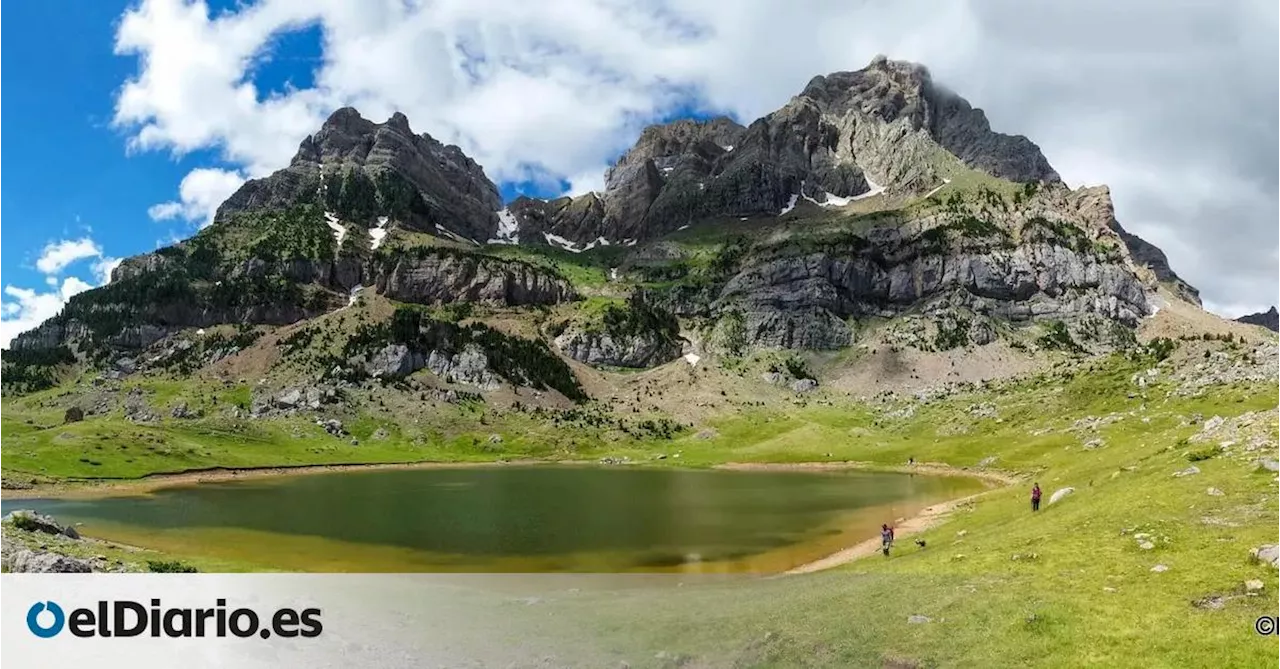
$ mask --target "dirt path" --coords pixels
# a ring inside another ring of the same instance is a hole
[[[736,470],[793,470],[797,471],[816,470],[838,470],[851,469],[951,476],[966,476],[978,478],[993,487],[988,490],[961,498],[929,506],[920,513],[898,524],[894,529],[896,541],[922,532],[940,523],[954,510],[992,491],[1019,482],[1017,477],[1003,472],[955,467],[941,463],[920,463],[904,466],[886,466],[862,462],[811,462],[807,463],[727,463],[717,468]],[[832,568],[868,556],[878,554],[880,550],[880,539],[878,535],[833,554],[787,571],[783,575],[810,573]]]
[[[935,526],[940,523],[957,508],[967,504],[992,491],[988,490],[977,494],[927,507],[924,511],[908,519],[894,527],[895,542],[901,541]],[[830,555],[787,571],[785,575],[810,573],[824,570],[849,563],[862,558],[879,554],[881,546],[881,539],[877,536]]]

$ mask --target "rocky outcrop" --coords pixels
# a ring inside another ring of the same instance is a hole
[[[6,540],[4,546],[2,563],[7,572],[12,573],[91,573],[96,571],[89,561],[71,557],[47,551],[32,550]]]
[[[473,386],[485,391],[491,391],[502,387],[502,378],[491,369],[489,359],[482,347],[475,344],[468,344],[459,351],[437,350],[421,351],[400,342],[387,345],[366,359],[358,359],[351,362],[361,365],[369,376],[382,379],[402,378],[422,369],[428,369],[446,382]]]
[[[1236,319],[1239,322],[1248,324],[1261,326],[1273,331],[1280,329],[1280,316],[1275,305],[1266,312],[1255,313],[1246,315]]]
[[[498,389],[505,382],[513,386],[540,390],[553,389],[573,400],[584,400],[586,396],[569,366],[552,352],[544,341],[512,335],[478,322],[463,324],[450,320],[438,320],[423,308],[398,307],[387,322],[367,325],[348,340],[343,350],[344,360],[329,373],[334,377],[372,376],[386,380],[407,376],[421,369],[428,369],[445,382],[469,385],[486,391]]]
[[[44,549],[49,545],[72,545],[80,542],[80,537],[74,528],[64,525],[51,517],[31,510],[17,510],[5,516],[3,538],[0,542],[0,562],[8,573],[88,573],[96,570],[89,561],[71,557]],[[31,548],[26,544],[41,546],[39,550]]]
[[[64,525],[48,515],[42,514],[32,510],[16,510],[5,516],[3,520],[11,524],[16,528],[23,531],[41,533],[58,536],[64,536],[70,539],[80,539],[79,533],[72,527]]]
[[[399,343],[387,344],[362,363],[365,371],[370,377],[388,379],[405,377],[426,366],[426,358],[422,353],[410,349],[407,345]]]
[[[1201,302],[1198,289],[1190,285],[1175,273],[1170,266],[1167,258],[1162,250],[1139,237],[1123,229],[1113,217],[1109,222],[1110,226],[1122,239],[1135,265],[1149,268],[1159,281],[1167,285],[1176,295],[1190,303],[1200,306]]]
[[[221,324],[284,325],[311,318],[349,303],[351,292],[368,282],[374,284],[378,292],[399,301],[423,304],[474,302],[506,306],[553,304],[577,299],[570,284],[554,272],[523,262],[440,247],[416,247],[365,254],[306,257],[272,257],[269,252],[249,256],[214,235],[235,236],[223,230],[121,263],[109,285],[73,296],[61,315],[14,339],[13,349],[45,351],[66,344],[140,351],[185,328],[205,328]],[[318,218],[313,225],[324,226]]]
[[[680,343],[652,332],[615,336],[605,332],[570,330],[555,338],[555,344],[568,356],[583,363],[598,367],[651,368],[674,360],[680,356],[681,348]]]
[[[470,385],[486,391],[495,390],[501,386],[502,380],[490,367],[490,360],[484,349],[476,344],[467,344],[459,352],[432,351],[426,359],[425,366],[446,382]],[[517,383],[521,382],[519,377],[515,377]]]
[[[852,344],[854,333],[852,321],[866,317],[892,318],[916,311],[934,315],[941,349],[954,343],[985,345],[997,337],[989,322],[1062,321],[1088,340],[1117,344],[1132,327],[1149,312],[1148,287],[1134,272],[1113,233],[1104,227],[1087,232],[1057,213],[1038,202],[1025,210],[985,213],[991,220],[976,219],[981,210],[950,211],[911,221],[893,220],[855,235],[844,233],[827,238],[803,233],[751,247],[723,282],[695,281],[656,291],[654,300],[696,315],[718,318],[719,336],[748,346],[774,348],[835,349]]]
[[[385,258],[373,272],[377,292],[397,301],[435,305],[456,302],[474,302],[508,306],[552,304],[574,300],[577,296],[569,283],[556,274],[529,264],[481,255],[450,252],[437,249],[416,249]]]
[[[741,309],[749,342],[760,347],[831,349],[850,345],[852,332],[844,319],[868,316],[895,317],[922,303],[937,300],[981,314],[1015,322],[1048,319],[1074,321],[1087,314],[1133,326],[1146,313],[1147,303],[1143,287],[1123,266],[1106,263],[1060,247],[1034,245],[987,253],[971,251],[951,255],[915,256],[887,266],[866,257],[835,258],[818,255],[778,259],[749,268],[729,281],[712,310]]]
[[[224,222],[243,212],[265,209],[278,209],[313,202],[343,219],[371,227],[378,216],[386,216],[409,227],[427,231],[449,231],[480,242],[493,237],[498,225],[497,213],[502,204],[496,185],[485,176],[483,169],[454,145],[446,146],[426,134],[414,135],[404,115],[397,113],[381,125],[362,118],[354,108],[342,108],[333,113],[318,132],[304,139],[289,166],[267,177],[247,182],[218,208],[214,223]]]
[[[683,342],[679,334],[679,324],[674,315],[648,302],[645,293],[632,294],[626,305],[611,305],[595,316],[562,322],[551,329],[555,345],[569,357],[589,365],[600,367],[650,368],[680,358]]]

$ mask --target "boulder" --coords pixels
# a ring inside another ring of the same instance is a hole
[[[1275,569],[1280,563],[1280,548],[1273,544],[1271,545],[1263,545],[1255,548],[1250,551],[1251,561],[1256,563],[1267,564]]]
[[[364,365],[366,373],[375,378],[402,378],[426,366],[426,359],[422,354],[410,350],[407,345],[398,343],[387,345],[374,354]]]
[[[43,551],[36,551],[20,548],[10,552],[6,551],[3,561],[4,566],[12,573],[90,573],[94,571],[91,565],[88,561]]]
[[[193,419],[201,417],[202,413],[198,410],[191,410],[186,402],[180,402],[171,409],[171,417],[179,419]]]
[[[4,520],[10,522],[18,529],[33,532],[40,532],[53,535],[59,535],[74,539],[81,538],[73,527],[63,525],[50,516],[31,510],[17,510],[5,516]]]
[[[286,409],[296,408],[303,400],[303,391],[297,387],[292,389],[287,389],[274,398],[274,405],[279,408]]]
[[[84,411],[78,407],[74,406],[69,408],[68,408],[64,414],[64,423],[67,424],[84,420]]]
[[[1064,499],[1075,492],[1074,487],[1068,487],[1057,490],[1053,493],[1048,500],[1048,504],[1052,505]]]
[[[818,384],[814,379],[797,379],[791,383],[790,388],[797,393],[805,393],[817,390]]]
[[[336,419],[328,419],[326,420],[317,420],[316,424],[322,427],[329,434],[336,437],[341,437],[346,435],[347,433],[341,421]]]

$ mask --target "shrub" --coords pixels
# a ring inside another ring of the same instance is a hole
[[[28,532],[34,532],[41,531],[41,528],[38,522],[32,518],[26,515],[15,515],[13,521],[14,527],[20,530]]]
[[[1085,351],[1072,337],[1065,323],[1061,321],[1051,321],[1046,326],[1046,333],[1037,339],[1038,345],[1045,349],[1066,351],[1076,353]]]
[[[1186,459],[1190,462],[1198,462],[1210,459],[1220,454],[1222,450],[1221,446],[1217,445],[1212,445],[1186,453]]]
[[[155,573],[199,573],[196,568],[179,561],[166,561],[148,560],[146,563],[149,571]]]

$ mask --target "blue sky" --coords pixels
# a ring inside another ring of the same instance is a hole
[[[115,0],[96,0],[90,3],[68,0],[13,3],[6,12],[5,51],[11,54],[38,54],[37,58],[8,57],[0,69],[6,96],[3,115],[8,151],[20,168],[11,170],[0,186],[8,227],[0,257],[6,284],[43,283],[43,275],[34,266],[46,242],[90,236],[112,257],[122,257],[154,249],[158,241],[191,232],[188,226],[154,224],[146,215],[150,205],[173,198],[174,187],[191,168],[221,163],[213,150],[196,151],[179,157],[167,152],[128,151],[126,130],[112,126],[115,96],[122,83],[137,71],[137,58],[113,54],[115,24],[129,3]],[[270,59],[255,75],[272,90],[279,90],[289,80],[310,83],[318,50],[315,30],[309,43],[285,39],[285,43],[312,60]],[[49,34],[72,35],[56,48],[49,48]]]
[[[175,189],[192,170],[202,168],[239,169],[216,143],[192,150],[157,149],[141,150],[129,145],[135,127],[113,121],[122,84],[143,67],[138,55],[116,54],[115,44],[120,18],[134,3],[105,0],[89,3],[64,0],[12,3],[6,13],[5,50],[10,54],[41,54],[35,59],[8,57],[1,72],[8,94],[3,111],[9,157],[17,157],[0,188],[4,219],[9,223],[0,252],[5,323],[1,345],[18,332],[51,315],[70,294],[101,283],[113,260],[149,251],[195,233],[201,223],[177,217],[156,221],[147,212],[158,203],[175,201]],[[242,76],[255,86],[260,101],[313,87],[323,56],[323,30],[317,21],[269,36]],[[573,187],[569,180],[539,167],[524,166],[538,177],[498,181],[505,200],[524,194],[541,197],[557,196]],[[686,100],[657,115],[666,118],[708,116]],[[210,16],[236,8],[234,1],[210,4]],[[73,35],[57,48],[47,48],[49,34]],[[418,124],[416,131],[433,131]],[[273,165],[282,168],[288,157]],[[315,128],[299,128],[302,135]]]

